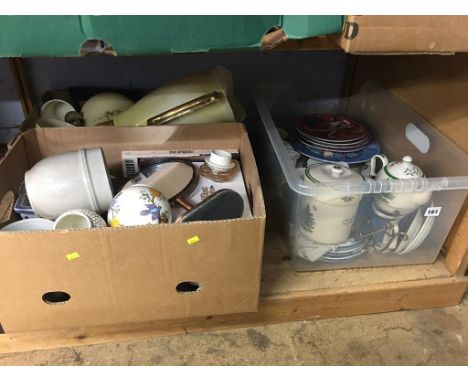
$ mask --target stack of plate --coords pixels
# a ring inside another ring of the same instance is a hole
[[[360,240],[356,240],[352,238],[345,242],[337,246],[328,252],[319,259],[320,261],[329,262],[338,262],[352,259],[366,252],[366,241],[362,239]]]
[[[351,238],[345,242],[337,245],[320,244],[312,241],[301,233],[298,233],[297,239],[298,243],[298,255],[302,258],[310,262],[320,261],[327,262],[338,262],[350,260],[365,253],[367,250],[367,240],[364,238],[357,239]]]
[[[357,122],[346,117],[329,114],[312,114],[302,116],[295,121],[296,136],[291,137],[291,144],[296,151],[310,158],[332,162],[362,163],[367,161],[375,155],[380,153],[380,146],[365,127]]]

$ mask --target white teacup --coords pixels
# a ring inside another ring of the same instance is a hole
[[[68,113],[76,111],[74,107],[66,101],[59,99],[53,99],[44,103],[41,109],[41,119],[46,120],[52,120],[65,121],[65,118]]]
[[[92,148],[58,154],[43,159],[25,173],[25,184],[29,200],[33,209],[37,215],[50,219],[55,219],[64,212],[74,209],[87,209],[101,213],[107,211],[113,197],[113,189],[102,148]]]
[[[232,154],[227,151],[218,149],[212,151],[209,157],[210,158],[206,158],[205,162],[213,171],[220,172],[224,172],[230,170],[235,167],[235,163],[232,160]]]

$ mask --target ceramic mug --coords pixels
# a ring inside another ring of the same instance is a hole
[[[98,214],[93,211],[84,209],[77,209],[75,210],[71,210],[64,213],[57,218],[54,223],[53,229],[71,229],[102,228],[107,227],[105,220]]]
[[[41,120],[47,121],[51,121],[51,127],[56,127],[57,121],[64,123],[64,126],[75,126],[71,123],[67,123],[67,116],[76,114],[76,110],[72,105],[65,101],[60,99],[53,99],[44,103],[41,109],[41,113],[40,114]]]
[[[55,219],[64,212],[74,209],[87,209],[98,212],[106,212],[113,198],[113,189],[102,148],[93,148],[68,152],[47,157],[40,161],[25,173],[25,184],[29,200],[33,210],[39,216],[51,219]]]

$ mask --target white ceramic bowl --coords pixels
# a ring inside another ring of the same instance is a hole
[[[55,119],[40,119],[36,121],[36,127],[75,127],[75,126],[67,122]]]
[[[76,111],[72,105],[65,101],[58,99],[52,99],[43,104],[41,111],[41,119],[46,120],[54,120],[65,121],[65,117],[68,113],[72,111]]]
[[[107,211],[113,197],[113,190],[102,148],[93,148],[69,152],[47,157],[39,162],[25,174],[25,184],[29,200],[33,209],[39,216],[51,219],[55,219],[64,212],[74,209],[87,209],[101,213]]]
[[[47,219],[39,218],[31,218],[33,219],[28,219],[17,221],[6,226],[1,230],[6,232],[21,231],[36,231],[53,230],[53,221]]]
[[[64,213],[57,218],[53,226],[53,229],[71,229],[102,228],[107,227],[105,220],[98,214],[93,211],[84,209],[74,209],[76,210],[71,210]]]
[[[83,106],[81,110],[85,122],[85,126],[96,126],[105,122],[112,121],[115,113],[124,111],[134,104],[132,100],[125,96],[117,93],[107,92],[98,94],[88,99]]]
[[[163,194],[151,187],[144,185],[134,185],[123,190],[116,195],[108,211],[108,223],[110,227],[131,226],[152,224],[169,223],[172,221],[172,213],[170,205],[167,199]]]

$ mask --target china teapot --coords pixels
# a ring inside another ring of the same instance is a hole
[[[389,218],[398,218],[413,212],[419,207],[427,203],[430,199],[432,193],[426,191],[418,192],[394,193],[390,192],[386,193],[376,194],[375,199],[375,203],[378,208],[388,215]],[[400,162],[389,162],[387,158],[383,155],[375,155],[371,160],[371,164],[370,175],[377,180],[391,180],[414,179],[419,179],[424,177],[422,170],[414,164],[411,156],[405,155]],[[376,164],[377,160],[382,161],[382,168],[376,173]]]

